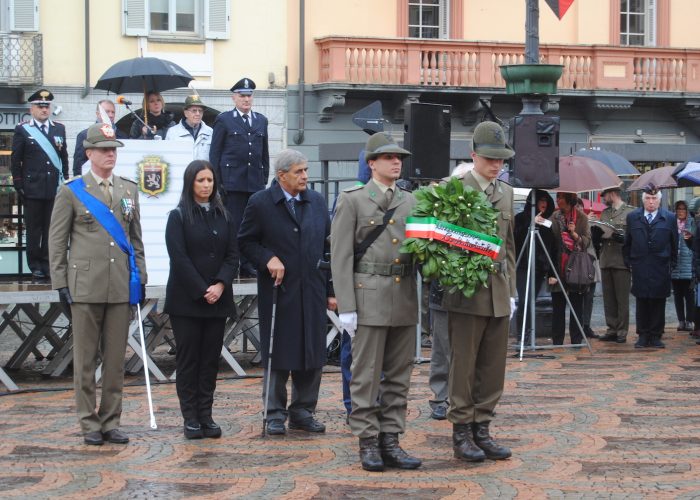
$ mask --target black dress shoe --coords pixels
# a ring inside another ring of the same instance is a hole
[[[85,444],[90,445],[103,445],[104,441],[101,431],[94,431],[84,434],[83,436]]]
[[[183,428],[183,432],[186,439],[200,439],[204,436],[201,424],[196,421],[186,421]]]
[[[200,424],[202,429],[203,437],[210,438],[217,438],[221,437],[222,433],[221,427],[213,421],[212,417],[205,417],[200,419]]]
[[[651,338],[648,344],[648,347],[655,348],[665,348],[665,344],[661,341],[660,337],[654,337],[652,338]]]
[[[639,337],[637,341],[634,345],[635,348],[645,348],[649,347],[649,341],[647,336],[645,335],[639,335]]]
[[[470,462],[480,462],[485,460],[486,456],[485,452],[474,443],[471,424],[453,424],[453,447],[454,455],[456,458]]]
[[[326,429],[325,425],[321,423],[314,418],[310,417],[300,421],[289,421],[289,429],[294,430],[302,430],[307,432],[316,433],[324,433]]]
[[[606,334],[606,335],[598,337],[600,341],[608,342],[612,342],[617,341],[617,335],[613,334]]]
[[[279,419],[277,419],[268,421],[266,429],[267,434],[272,435],[283,435],[287,433],[285,428],[284,421]]]
[[[113,429],[103,433],[103,439],[111,443],[120,444],[125,444],[129,442],[128,436],[123,432],[118,429]]]
[[[373,472],[380,472],[384,470],[384,463],[380,452],[378,439],[376,435],[371,437],[363,438],[359,438],[359,452],[362,468],[365,470]]]
[[[380,454],[385,466],[396,468],[409,470],[419,468],[422,464],[422,460],[411,456],[402,449],[399,444],[398,433],[379,433],[379,440]]]
[[[621,344],[626,343],[626,338],[616,338],[615,341],[616,343]]]
[[[447,407],[440,405],[433,407],[431,413],[431,418],[437,420],[445,420],[446,418]]]
[[[473,423],[472,426],[474,441],[477,446],[483,450],[487,458],[494,460],[499,460],[506,459],[512,456],[512,451],[508,448],[500,445],[494,441],[489,432],[489,421],[483,422]]]

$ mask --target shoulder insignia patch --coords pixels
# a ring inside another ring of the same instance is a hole
[[[118,176],[119,178],[123,180],[131,183],[136,185],[137,183],[137,182],[130,178],[121,176]]]

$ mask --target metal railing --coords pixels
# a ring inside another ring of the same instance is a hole
[[[42,34],[5,33],[0,35],[0,85],[43,85],[43,59]]]

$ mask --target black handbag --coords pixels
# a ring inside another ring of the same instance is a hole
[[[595,270],[593,257],[585,251],[581,250],[575,250],[570,253],[565,269],[565,281],[569,288],[576,290],[581,290],[586,288],[595,282]]]

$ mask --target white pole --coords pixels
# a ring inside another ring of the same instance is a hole
[[[147,356],[145,340],[143,330],[141,311],[140,305],[136,305],[138,318],[138,322],[140,339],[146,384],[150,419],[150,427],[157,430],[157,426],[153,409],[152,396],[151,392],[150,379],[148,364],[148,356]]]

